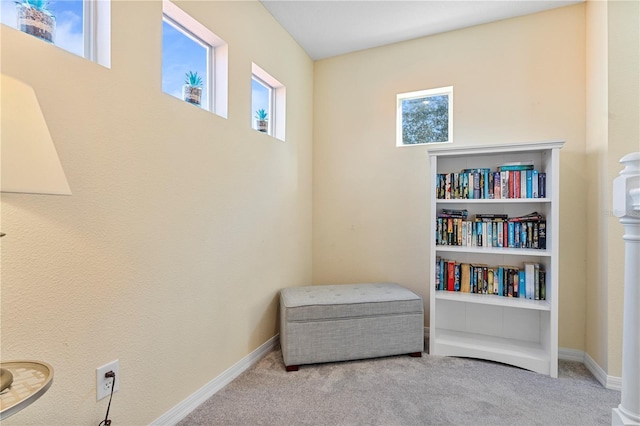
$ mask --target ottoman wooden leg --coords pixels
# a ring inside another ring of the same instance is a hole
[[[412,352],[414,353],[410,353],[409,356],[414,357],[422,357],[422,352]]]
[[[298,371],[299,369],[298,365],[290,365],[285,367],[287,372]]]

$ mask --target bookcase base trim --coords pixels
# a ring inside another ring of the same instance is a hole
[[[545,350],[538,343],[520,341],[492,336],[480,336],[476,334],[440,329],[430,346],[432,355],[468,357],[495,361],[519,367],[542,374],[557,377],[557,367],[554,375],[551,370],[552,362]]]

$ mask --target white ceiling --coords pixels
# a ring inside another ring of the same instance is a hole
[[[419,1],[393,0],[376,1],[360,0],[334,0],[330,1],[304,0],[260,0],[265,7],[315,61],[320,59],[462,28],[537,12],[581,2],[585,0],[424,0]]]

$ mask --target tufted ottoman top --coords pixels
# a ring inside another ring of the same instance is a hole
[[[409,290],[394,283],[365,283],[357,284],[310,286],[288,288],[281,290],[281,308],[283,312],[285,321],[309,321],[390,315],[423,313],[424,308],[422,298]]]

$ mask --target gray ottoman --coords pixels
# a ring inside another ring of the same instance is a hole
[[[284,363],[288,371],[296,371],[299,365],[316,363],[341,361],[404,354],[421,357],[424,346],[424,309],[421,297],[407,289],[392,283],[368,283],[364,284],[351,284],[295,287],[283,289],[280,294],[280,339]]]

